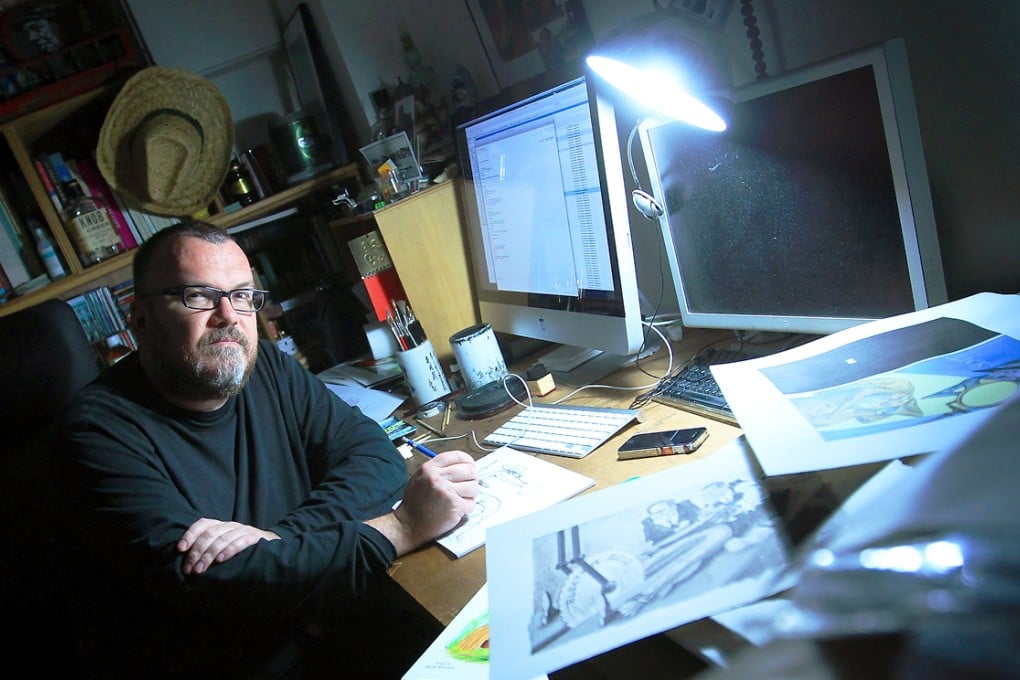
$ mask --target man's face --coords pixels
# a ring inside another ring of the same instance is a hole
[[[226,291],[253,287],[249,262],[240,247],[234,241],[216,245],[194,237],[186,237],[166,246],[167,252],[145,282],[145,293],[151,293],[137,302],[133,311],[132,326],[138,340],[140,357],[148,375],[167,399],[178,405],[197,410],[217,409],[227,398],[238,393],[252,372],[257,355],[257,325],[255,313],[238,312],[232,308],[227,297],[222,297],[214,310],[195,310],[184,306],[179,297],[159,294],[163,289],[187,285],[206,286]]]

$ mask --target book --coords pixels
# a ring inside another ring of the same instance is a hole
[[[477,470],[480,487],[475,509],[468,515],[466,521],[452,531],[437,539],[437,543],[458,558],[485,544],[485,529],[550,506],[575,495],[594,485],[593,479],[531,455],[506,447],[502,447],[477,460]]]
[[[104,178],[95,162],[90,158],[84,158],[75,162],[69,161],[69,165],[75,165],[81,178],[83,188],[93,197],[103,201],[125,249],[136,248],[139,244],[128,221],[128,217],[124,214],[114,198],[114,193]]]
[[[16,240],[16,234],[9,215],[5,209],[0,208],[0,233],[0,268],[2,268],[11,287],[15,288],[33,278],[21,254],[20,240]]]
[[[145,239],[139,226],[136,222],[136,217],[134,213],[127,205],[119,194],[111,190],[111,195],[115,205],[125,220],[134,240],[137,244],[141,244]]]
[[[34,271],[29,267],[29,260],[25,256],[25,240],[28,239],[28,243],[35,243],[24,234],[24,229],[19,216],[10,202],[2,186],[0,186],[0,265],[5,273],[11,288],[16,287],[33,278]]]
[[[72,309],[77,317],[90,343],[94,343],[99,338],[101,331],[98,326],[98,322],[94,317],[93,312],[86,295],[83,293],[65,300]]]
[[[33,164],[40,179],[58,215],[63,219],[64,209],[67,198],[64,192],[63,187],[50,163],[49,158],[46,154],[39,154],[33,160]]]

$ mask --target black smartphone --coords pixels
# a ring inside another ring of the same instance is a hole
[[[703,427],[689,428],[637,434],[628,439],[618,450],[618,459],[622,460],[666,455],[689,454],[696,450],[707,438],[709,434],[707,428]]]

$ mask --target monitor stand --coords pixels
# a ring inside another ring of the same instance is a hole
[[[645,359],[661,349],[661,345],[657,344],[632,355],[623,355],[607,352],[603,352],[597,356],[588,360],[569,371],[549,371],[558,385],[582,386],[595,383],[611,373],[638,360]]]

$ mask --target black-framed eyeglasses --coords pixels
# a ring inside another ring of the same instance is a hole
[[[185,307],[196,310],[206,311],[216,309],[223,297],[227,297],[233,309],[238,312],[247,313],[252,313],[260,311],[266,302],[268,291],[251,288],[242,288],[226,291],[211,287],[203,286],[179,286],[161,290],[158,294],[168,296],[177,296]]]

